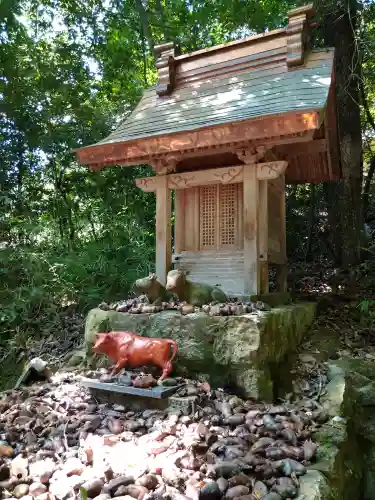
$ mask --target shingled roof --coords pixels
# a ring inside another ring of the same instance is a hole
[[[117,142],[126,142],[141,138],[194,130],[205,127],[231,122],[290,112],[298,112],[316,110],[321,111],[326,104],[331,81],[333,57],[321,60],[315,56],[320,54],[312,52],[308,57],[304,68],[290,72],[283,72],[280,66],[280,72],[275,74],[274,65],[269,68],[253,68],[239,69],[230,76],[226,74],[175,90],[171,95],[162,98],[158,97],[155,86],[146,90],[136,109],[116,130],[97,144],[107,144]]]
[[[77,155],[81,163],[96,167],[116,164],[133,165],[149,162],[175,153],[183,154],[212,146],[217,147],[229,144],[261,141],[265,136],[269,139],[311,133],[320,130],[314,138],[323,138],[325,133],[320,131],[326,115],[327,102],[332,100],[332,81],[334,53],[332,49],[313,51],[308,50],[308,30],[313,11],[311,5],[289,12],[289,25],[285,28],[176,57],[171,43],[155,47],[158,57],[156,65],[159,73],[159,84],[146,90],[134,111],[108,137],[93,145],[77,149]],[[330,161],[321,156],[320,161],[323,178],[335,178],[334,172],[328,172]],[[330,108],[335,109],[332,101]],[[316,154],[323,153],[321,148]]]

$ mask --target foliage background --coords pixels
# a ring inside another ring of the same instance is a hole
[[[133,178],[149,174],[148,166],[134,168],[112,167],[99,172],[90,172],[77,164],[72,149],[101,139],[132,111],[144,87],[156,82],[152,48],[155,43],[174,39],[179,50],[184,53],[286,25],[286,11],[305,2],[285,0],[88,0],[3,0],[0,4],[0,326],[2,341],[18,335],[37,335],[58,326],[60,310],[73,305],[83,311],[103,300],[121,299],[128,293],[135,278],[152,270],[154,258],[154,197],[135,188]],[[329,199],[325,186],[288,186],[287,205],[289,257],[294,260],[336,259],[330,238]],[[362,91],[362,129],[364,144],[364,169],[366,174],[373,155],[374,123],[371,119],[375,85],[373,50],[375,42],[375,7],[371,1],[356,2],[359,18],[356,30],[357,51],[361,58],[361,79],[358,84]],[[371,181],[373,171],[364,179],[364,193],[369,230],[373,219]],[[365,247],[371,245],[371,237],[363,235]]]

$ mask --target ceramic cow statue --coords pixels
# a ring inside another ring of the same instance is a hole
[[[191,281],[187,278],[188,273],[182,270],[176,269],[168,272],[166,286],[166,290],[177,295],[179,300],[184,301],[189,304],[196,306],[201,306],[204,304],[208,304],[213,301],[220,302],[226,302],[228,299],[226,295],[219,287]]]
[[[135,287],[138,292],[146,295],[150,303],[154,305],[161,305],[163,301],[167,301],[171,298],[171,294],[167,292],[165,287],[157,278],[156,273],[151,273],[146,277],[137,279],[135,283]]]
[[[171,373],[173,368],[172,363],[176,356],[178,351],[178,346],[173,340],[167,339],[156,339],[140,336],[134,333],[128,331],[122,332],[117,332],[113,331],[108,333],[97,333],[96,342],[93,348],[93,352],[107,355],[115,364],[112,370],[112,375],[117,374],[122,368],[129,367],[134,368],[149,365],[154,365],[162,369],[162,374],[159,380],[163,380]],[[174,350],[171,356],[171,348]]]

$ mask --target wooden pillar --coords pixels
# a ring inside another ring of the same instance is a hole
[[[287,264],[286,243],[286,221],[285,198],[285,175],[281,175],[279,180],[280,184],[281,191],[280,198],[280,252],[282,260],[281,264],[277,266],[277,272],[276,276],[278,291],[283,292],[287,292],[287,280],[288,268]]]
[[[184,208],[185,204],[185,189],[175,189],[175,196],[174,217],[175,215],[174,224],[174,233],[175,249],[175,253],[179,253],[185,249],[185,212]]]
[[[260,180],[259,183],[259,247],[260,273],[260,293],[265,294],[269,293],[269,280],[268,257],[268,180]]]
[[[259,252],[258,219],[259,183],[257,176],[257,168],[254,163],[253,165],[244,165],[243,178],[243,220],[244,242],[244,291],[245,295],[257,295],[260,291]]]
[[[167,176],[160,176],[156,192],[156,273],[159,280],[165,285],[167,274],[171,267],[171,192],[168,187],[167,180],[168,180]]]

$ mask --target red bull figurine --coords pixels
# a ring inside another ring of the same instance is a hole
[[[156,339],[140,336],[131,332],[127,331],[123,332],[97,333],[96,342],[93,348],[93,352],[106,355],[115,362],[111,375],[117,374],[123,368],[127,367],[134,368],[149,365],[154,365],[162,369],[162,374],[159,380],[166,379],[173,369],[172,363],[176,356],[178,351],[178,347],[175,341],[168,339]],[[171,356],[171,348],[173,348],[173,352]]]

